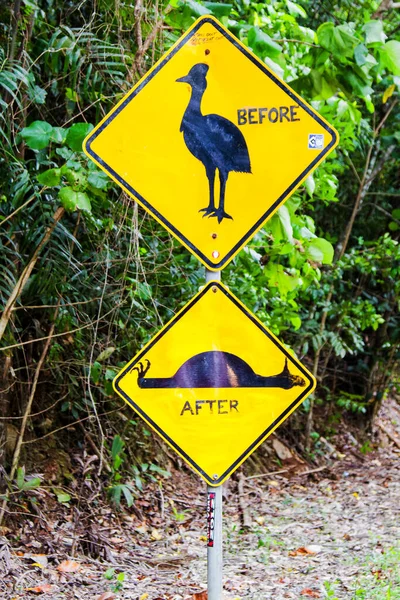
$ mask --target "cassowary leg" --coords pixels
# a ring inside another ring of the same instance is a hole
[[[210,199],[208,207],[200,209],[199,212],[204,212],[203,218],[208,215],[212,216],[215,211],[214,193],[215,177],[215,169],[211,168],[212,169],[206,169],[206,172],[209,183],[209,197]]]
[[[220,198],[219,205],[218,209],[214,211],[214,213],[210,216],[216,216],[218,220],[219,224],[224,218],[233,219],[233,217],[226,213],[224,209],[225,196],[226,186],[227,180],[229,173],[224,173],[219,170],[220,184]]]

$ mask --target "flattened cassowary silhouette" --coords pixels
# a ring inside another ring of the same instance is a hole
[[[251,173],[251,168],[249,154],[246,142],[242,133],[235,124],[220,115],[214,114],[203,115],[201,109],[201,101],[207,86],[206,76],[209,69],[208,65],[200,63],[193,66],[187,75],[176,80],[178,82],[188,83],[192,89],[191,98],[184,114],[180,129],[183,134],[185,143],[189,151],[204,165],[209,184],[209,205],[199,211],[210,217],[217,217],[219,224],[225,218],[232,219],[231,215],[225,212],[225,195],[227,180],[230,172]],[[218,209],[216,208],[214,198],[215,176],[217,168],[219,172],[220,194]]]
[[[145,367],[141,362],[131,368],[130,373],[135,369],[138,373],[138,384],[140,388],[220,388],[245,387],[252,388],[256,387],[289,389],[295,386],[305,387],[305,381],[301,376],[290,374],[287,358],[282,372],[273,376],[263,376],[256,374],[253,370],[244,360],[233,354],[221,351],[208,351],[196,355],[187,360],[178,370],[174,376],[167,378],[145,378],[151,364],[147,358]]]

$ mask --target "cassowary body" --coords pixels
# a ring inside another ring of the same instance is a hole
[[[295,386],[303,387],[306,381],[301,377],[290,373],[287,360],[281,373],[271,376],[263,376],[255,373],[253,369],[241,358],[231,353],[220,351],[208,351],[196,355],[187,360],[172,377],[158,378],[145,377],[151,365],[148,359],[145,367],[142,362],[130,369],[138,371],[138,384],[140,388],[236,388],[240,387],[255,388],[279,388],[287,390]]]
[[[190,152],[204,165],[209,184],[209,205],[199,211],[204,212],[204,216],[217,217],[219,223],[225,218],[233,219],[230,215],[225,212],[225,196],[227,180],[230,172],[251,173],[251,168],[249,154],[246,142],[242,133],[234,123],[219,115],[213,114],[203,115],[201,109],[201,101],[207,86],[206,75],[209,69],[208,65],[200,63],[191,68],[188,75],[177,80],[179,82],[189,83],[192,88],[191,98],[183,117],[180,130],[183,134],[185,143]],[[217,169],[219,173],[220,187],[220,195],[218,209],[215,205],[215,177]]]

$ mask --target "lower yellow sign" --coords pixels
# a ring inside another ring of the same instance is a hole
[[[295,409],[315,389],[315,380],[307,370],[251,312],[220,282],[215,281],[208,284],[127,364],[114,380],[114,390],[210,485],[220,485]]]

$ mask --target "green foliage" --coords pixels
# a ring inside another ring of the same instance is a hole
[[[86,416],[96,432],[94,412],[104,427],[112,472],[108,492],[116,505],[131,504],[147,483],[167,475],[145,455],[150,443],[150,434],[121,414],[111,384],[116,373],[204,283],[204,272],[196,260],[133,202],[82,152],[83,139],[129,88],[201,14],[213,14],[340,131],[341,145],[304,183],[224,271],[223,279],[245,304],[311,368],[318,361],[319,388],[315,400],[329,403],[332,412],[355,410],[360,421],[381,401],[393,378],[400,357],[399,284],[399,150],[400,20],[396,10],[377,16],[375,2],[316,4],[310,1],[222,2],[174,0],[151,46],[143,56],[137,55],[135,3],[82,5],[78,11],[68,2],[38,0],[35,10],[22,3],[21,18],[14,32],[12,19],[5,21],[0,40],[0,252],[0,302],[4,306],[60,205],[66,211],[41,254],[19,299],[3,340],[19,385],[12,386],[7,411],[17,418],[24,403],[22,391],[30,383],[42,342],[55,319],[55,334],[42,370],[41,391],[33,406],[34,414],[62,399],[54,419],[61,428],[56,443],[82,444],[81,434],[65,438],[67,427]],[[168,5],[149,3],[141,25],[144,40],[152,31]],[[344,236],[357,197],[362,197],[343,253]],[[40,435],[40,417],[33,417],[30,427]],[[125,446],[128,437],[134,460]],[[13,35],[17,41],[11,53]]]
[[[114,581],[115,583],[112,588],[113,593],[114,592],[118,592],[122,590],[123,588],[123,584],[125,580],[125,573],[123,572],[116,573],[114,568],[110,568],[105,571],[104,575],[105,579],[109,580],[110,581]]]
[[[134,501],[134,497],[138,492],[142,492],[147,482],[158,482],[157,475],[165,478],[170,476],[169,472],[154,464],[142,463],[135,465],[131,465],[129,469],[123,470],[123,464],[127,462],[127,454],[124,452],[125,442],[120,435],[115,435],[113,439],[111,450],[112,483],[109,487],[109,494],[112,501],[119,509],[121,506],[121,500],[123,496],[128,507],[132,506]],[[121,482],[122,478],[126,478],[126,482]]]
[[[20,492],[24,492],[36,489],[41,486],[41,479],[38,477],[25,477],[25,467],[20,467],[17,469],[16,482],[15,480],[17,490]]]

